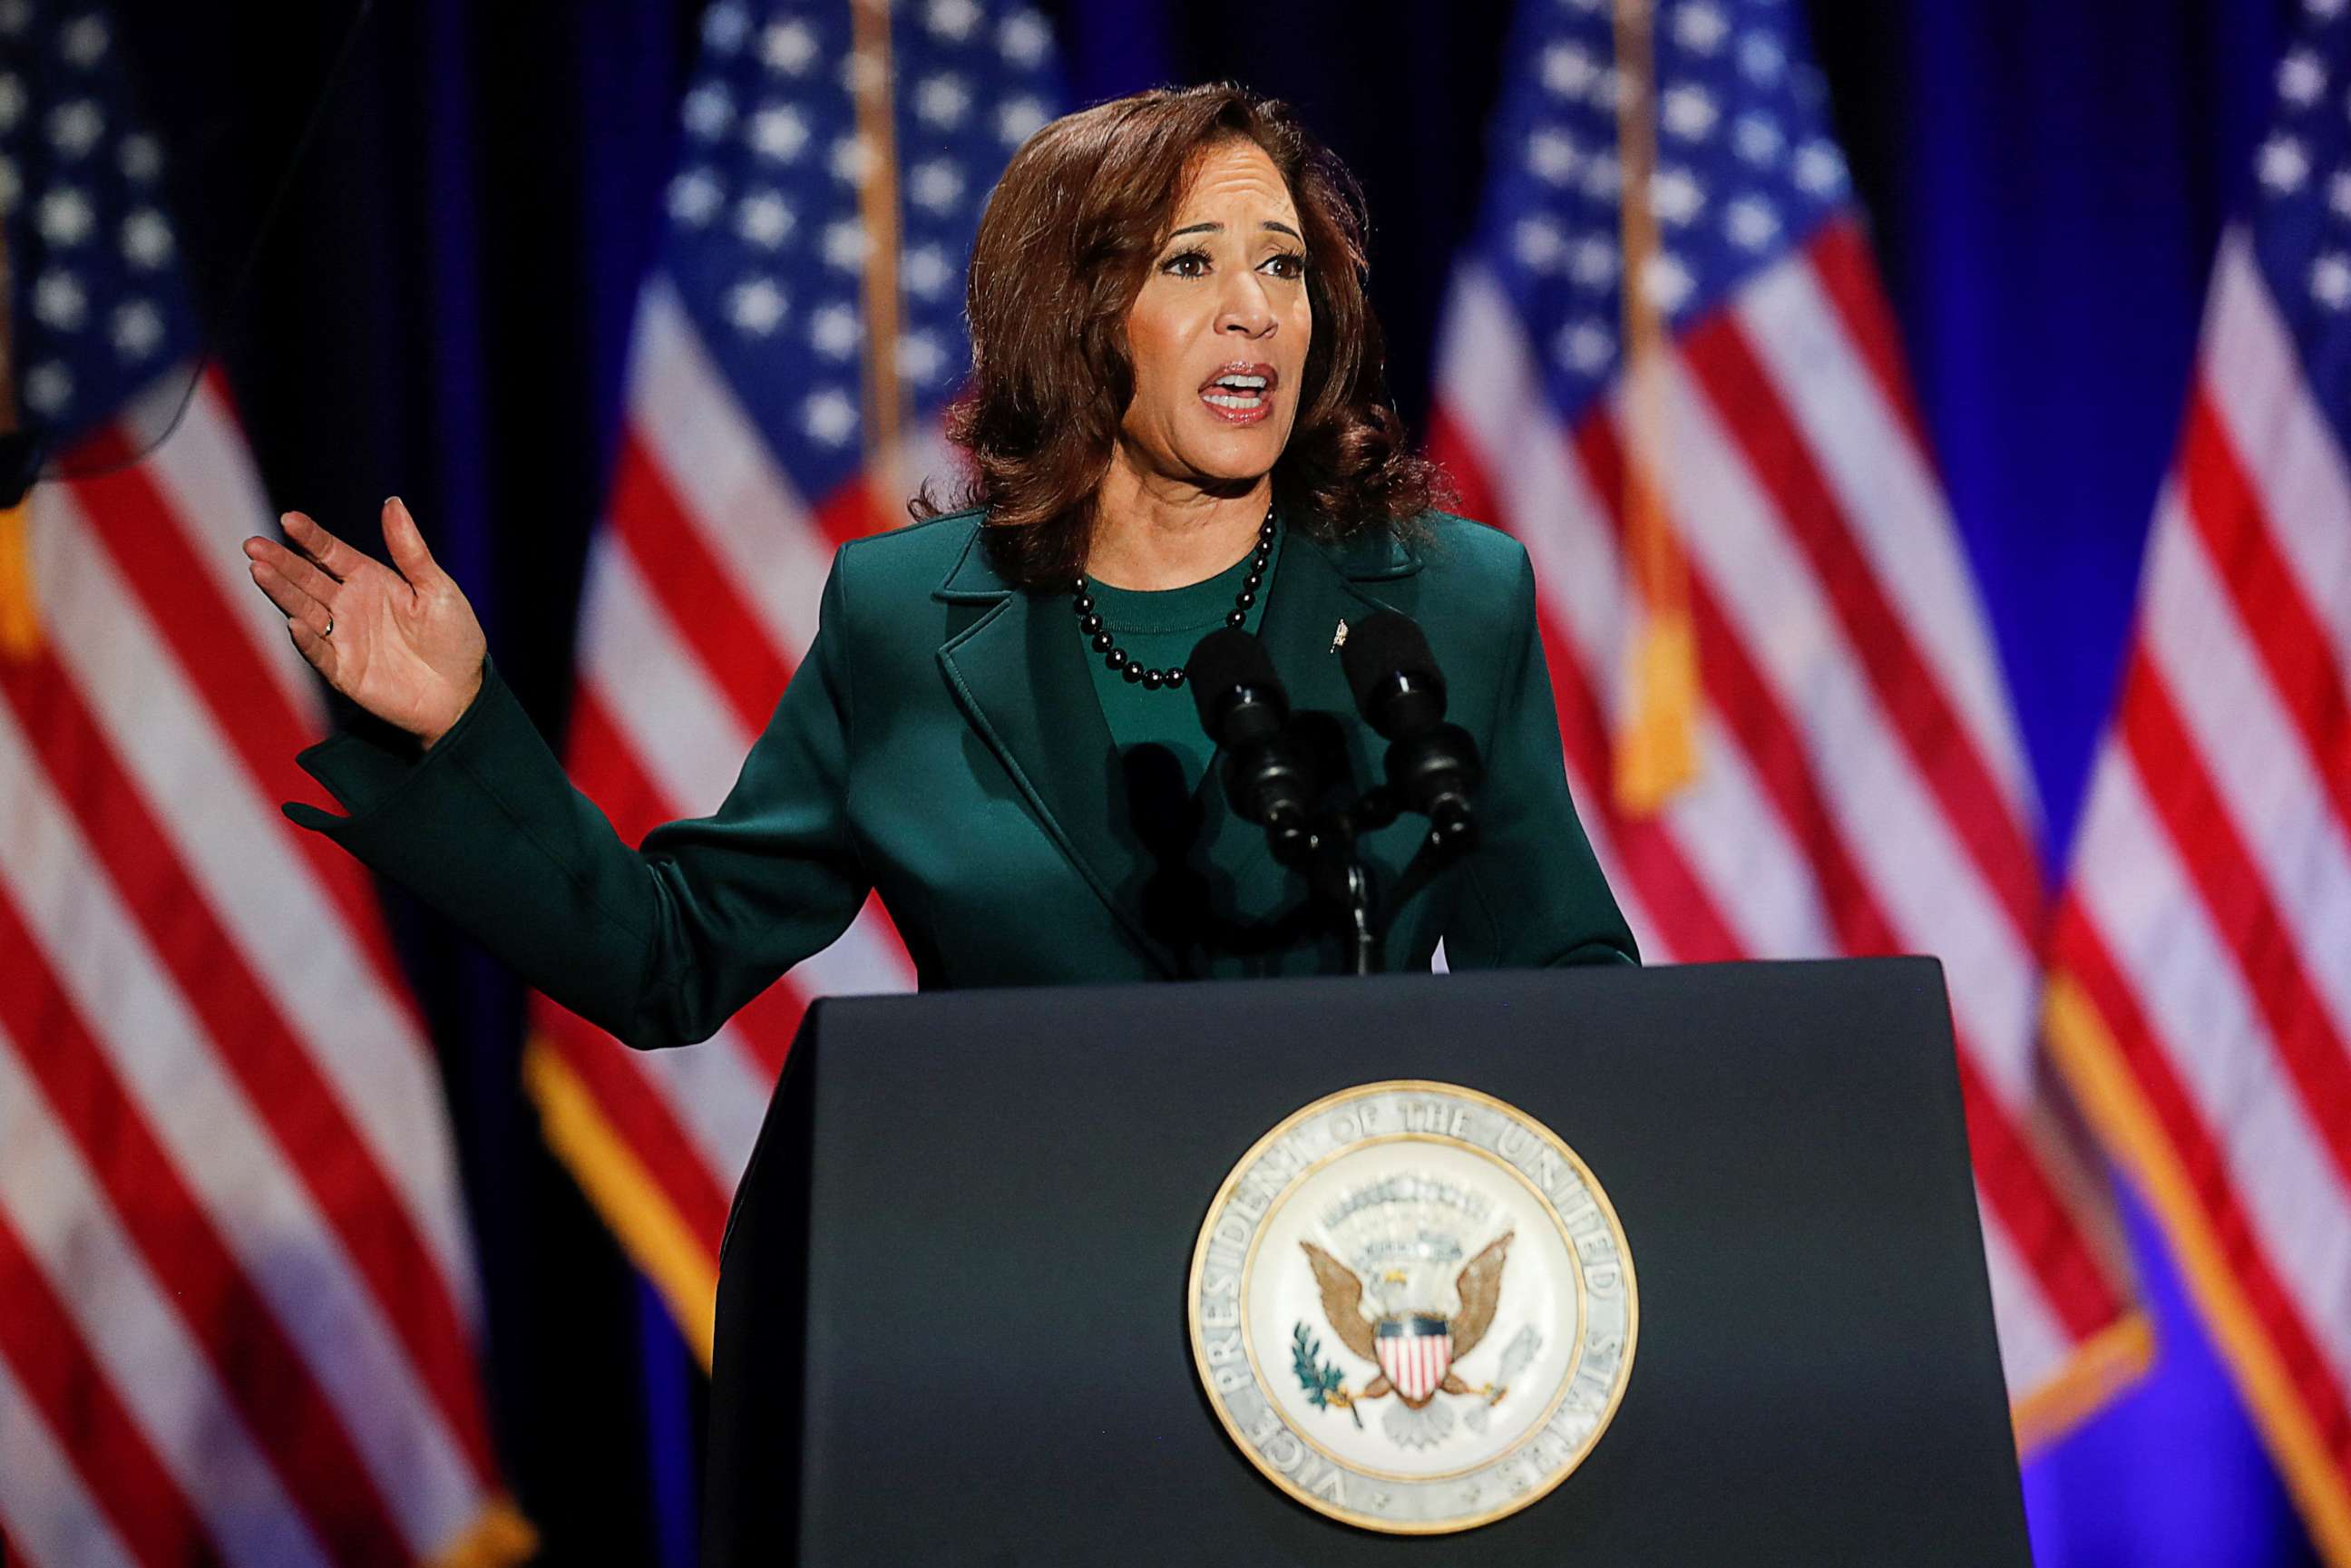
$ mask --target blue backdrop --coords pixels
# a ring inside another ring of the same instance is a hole
[[[486,618],[506,674],[550,736],[560,736],[580,565],[607,471],[635,288],[657,232],[679,92],[695,47],[695,0],[387,0],[370,20],[244,296],[230,282],[355,5],[213,8],[124,0],[119,28],[172,147],[182,230],[272,495],[367,539],[377,499],[402,493]],[[2265,108],[2284,0],[1807,0],[1817,45],[1911,354],[1924,412],[1994,619],[2043,798],[2052,864],[2064,854],[2126,636],[2139,551],[2180,410],[2206,268]],[[690,1563],[703,1394],[685,1351],[540,1142],[518,1086],[519,995],[433,919],[396,904],[394,919],[443,1048],[485,1275],[494,1416],[518,1495],[545,1534],[548,1562]],[[1408,419],[1420,419],[1446,266],[1472,220],[1508,7],[1374,0],[1291,0],[1279,14],[1225,0],[1047,0],[1081,99],[1167,80],[1230,76],[1293,99],[1364,180],[1374,216],[1374,295],[1390,332],[1393,384]],[[2156,1249],[2143,1245],[2164,1339],[2161,1374],[2028,1470],[2028,1501],[2044,1568],[2286,1568],[2313,1559]]]

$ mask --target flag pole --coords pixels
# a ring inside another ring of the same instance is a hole
[[[1698,675],[1687,564],[1673,534],[1664,486],[1669,455],[1665,322],[1646,286],[1659,248],[1651,193],[1656,162],[1656,96],[1651,0],[1615,0],[1613,14],[1618,89],[1616,99],[1627,440],[1624,498],[1627,562],[1631,585],[1644,610],[1629,655],[1629,699],[1615,737],[1612,785],[1620,809],[1632,817],[1650,817],[1698,772],[1695,739]]]
[[[862,277],[865,331],[862,355],[866,480],[879,529],[902,519],[907,488],[903,473],[904,397],[896,357],[901,330],[900,269],[901,224],[894,132],[894,72],[892,51],[890,0],[852,0],[852,72],[858,137],[865,162],[857,180],[861,221],[868,242]]]
[[[31,574],[29,532],[31,476],[27,474],[26,492],[0,508],[0,658],[21,662],[33,656],[39,648],[38,622]],[[13,336],[15,291],[5,223],[0,225],[0,436],[14,435],[20,428],[20,413],[16,397]]]

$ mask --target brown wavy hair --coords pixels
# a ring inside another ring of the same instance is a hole
[[[1295,425],[1272,474],[1277,500],[1294,525],[1328,540],[1374,528],[1400,534],[1437,496],[1437,468],[1405,448],[1401,423],[1384,388],[1384,338],[1366,295],[1365,208],[1353,175],[1300,124],[1287,105],[1229,83],[1137,92],[1054,120],[1032,136],[1011,160],[981,219],[968,276],[967,302],[973,352],[972,379],[949,416],[949,437],[970,455],[973,472],[955,504],[986,508],[991,559],[1002,574],[1028,587],[1061,587],[1081,574],[1095,521],[1095,500],[1134,389],[1125,322],[1191,173],[1204,152],[1237,139],[1256,142],[1278,167],[1301,218],[1313,327]],[[948,510],[925,489],[910,508],[918,518]]]

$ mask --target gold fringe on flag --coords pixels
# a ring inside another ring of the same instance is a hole
[[[1629,817],[1650,817],[1697,775],[1698,653],[1689,599],[1687,564],[1673,534],[1664,486],[1669,441],[1666,401],[1664,322],[1646,285],[1659,247],[1650,194],[1656,165],[1656,102],[1650,0],[1615,0],[1614,15],[1616,61],[1621,225],[1624,256],[1622,280],[1627,413],[1625,509],[1629,585],[1644,611],[1629,657],[1629,697],[1614,742],[1613,788],[1619,808]]]
[[[0,657],[14,661],[27,660],[39,651],[40,639],[30,564],[29,534],[29,500],[0,511]]]
[[[28,497],[0,512],[0,657],[18,662],[34,656],[41,644],[31,568],[29,531],[30,507]],[[17,429],[12,329],[14,292],[5,228],[0,226],[0,434]]]

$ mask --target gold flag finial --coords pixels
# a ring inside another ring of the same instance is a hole
[[[1628,658],[1626,703],[1614,737],[1613,787],[1619,809],[1631,817],[1651,816],[1698,774],[1696,737],[1699,680],[1687,561],[1673,533],[1664,486],[1668,444],[1664,322],[1647,286],[1658,248],[1651,191],[1656,165],[1656,102],[1650,0],[1614,0],[1617,94],[1627,441],[1625,476],[1625,550],[1629,585],[1639,606]]]

